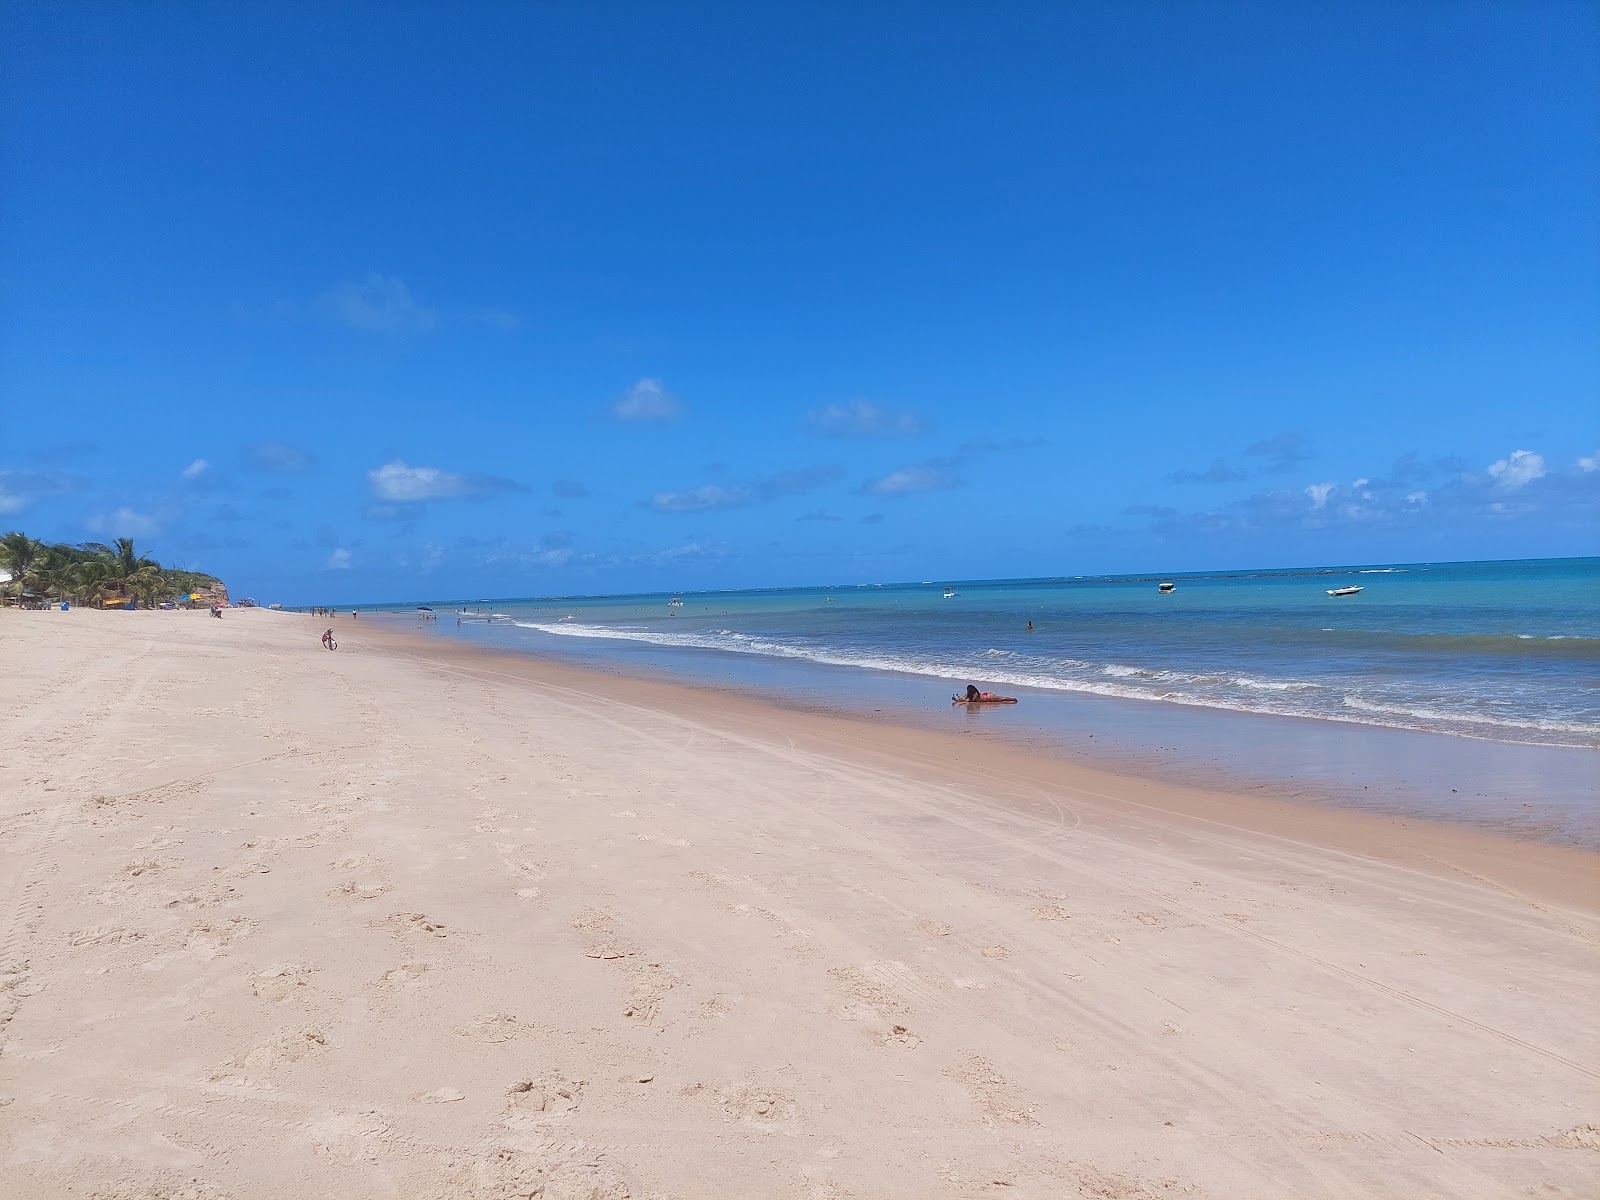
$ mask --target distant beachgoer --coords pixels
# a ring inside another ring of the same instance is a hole
[[[1030,619],[1026,624],[1026,632],[1034,632],[1034,624]]]
[[[322,636],[321,640],[322,646],[326,649],[331,649],[334,636],[332,628],[328,628]]]

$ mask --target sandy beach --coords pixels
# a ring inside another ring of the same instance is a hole
[[[1010,751],[979,739],[779,707],[736,695],[624,678],[407,636],[342,617],[337,654],[318,649],[322,621],[265,611],[122,613],[0,613],[0,1042],[0,1160],[8,1196],[181,1200],[298,1196],[590,1200],[711,1197],[1354,1198],[1593,1196],[1600,1185],[1600,874],[1596,855],[1443,825],[1181,788]]]

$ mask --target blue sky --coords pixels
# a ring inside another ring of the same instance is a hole
[[[1336,4],[20,4],[0,15],[0,525],[68,542],[132,534],[165,561],[216,571],[240,595],[297,603],[1596,553],[1600,506],[1600,75],[1592,4]]]

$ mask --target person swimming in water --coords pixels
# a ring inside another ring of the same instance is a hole
[[[974,685],[968,684],[964,694],[958,694],[952,697],[952,703],[979,704],[1004,704],[1017,702],[1015,698],[1002,696],[986,691],[981,691]]]

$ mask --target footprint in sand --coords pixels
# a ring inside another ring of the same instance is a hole
[[[294,1063],[311,1056],[325,1052],[330,1043],[325,1034],[313,1029],[284,1031],[266,1042],[252,1049],[233,1061],[232,1065],[247,1068],[257,1068]]]
[[[287,999],[300,988],[308,984],[312,969],[304,964],[288,963],[273,965],[251,977],[254,995],[265,1002],[278,1003]]]
[[[506,1112],[510,1117],[560,1117],[576,1111],[587,1083],[583,1080],[568,1079],[558,1074],[550,1074],[539,1078],[519,1081],[506,1090]]]
[[[842,997],[842,1003],[834,1008],[834,1015],[849,1021],[875,1018],[885,1020],[906,1014],[907,1008],[902,999],[888,988],[856,967],[838,967],[828,971],[833,988]]]
[[[366,901],[375,899],[393,889],[389,883],[374,881],[359,881],[351,880],[343,883],[329,890],[326,895],[332,899],[345,899],[357,901]]]
[[[344,856],[329,863],[331,869],[344,873],[353,873],[375,871],[381,871],[384,866],[383,861],[369,854],[363,853],[357,853]]]
[[[917,921],[917,928],[927,936],[941,938],[950,936],[951,926],[942,922],[924,918]]]
[[[607,960],[614,960],[626,958],[636,953],[636,949],[622,937],[609,914],[596,910],[586,910],[573,920],[572,926],[586,935],[587,946],[584,952],[586,957]]]
[[[478,1042],[497,1044],[534,1036],[538,1033],[538,1027],[522,1021],[514,1015],[502,1013],[493,1013],[475,1018],[454,1030],[457,1034]]]
[[[419,934],[442,938],[448,936],[446,927],[441,923],[434,921],[419,913],[399,912],[379,920],[368,922],[370,928],[387,930],[397,937],[403,937],[408,934]]]
[[[1033,916],[1039,920],[1056,921],[1066,920],[1072,917],[1071,913],[1054,904],[1049,904],[1033,908]]]
[[[426,963],[410,962],[385,971],[379,983],[390,986],[417,986],[429,967]]]
[[[631,1193],[621,1174],[606,1161],[603,1155],[578,1143],[570,1145],[552,1143],[529,1150],[504,1146],[467,1165],[453,1194],[463,1200],[503,1200],[508,1197],[581,1197],[585,1200],[629,1200]]]
[[[213,958],[225,948],[234,942],[250,936],[256,928],[255,922],[246,917],[236,916],[221,922],[203,922],[191,928],[187,934],[185,948],[192,954],[203,959]]]
[[[981,952],[983,957],[988,959],[1003,960],[1009,957],[1009,950],[1003,945],[986,946]]]
[[[165,868],[165,864],[160,860],[151,858],[137,861],[127,864],[122,871],[123,875],[130,878],[140,878],[152,876],[161,873]]]
[[[895,1024],[885,1033],[877,1035],[876,1039],[878,1043],[885,1046],[912,1049],[919,1045],[922,1039],[903,1025]]]
[[[229,1193],[221,1192],[188,1175],[162,1171],[124,1177],[100,1186],[92,1193],[94,1200],[230,1200]]]
[[[446,1103],[457,1102],[465,1099],[465,1093],[458,1089],[450,1087],[442,1087],[426,1092],[417,1094],[412,1097],[414,1101],[422,1103]]]
[[[697,1083],[683,1089],[685,1095],[709,1100],[722,1109],[728,1119],[754,1124],[766,1124],[790,1120],[796,1115],[797,1107],[793,1098],[774,1087],[758,1083],[730,1083],[719,1085]]]
[[[944,1075],[964,1086],[988,1124],[1036,1125],[1036,1121],[1032,1115],[1034,1107],[1017,1087],[998,1073],[989,1061],[979,1056],[972,1056],[945,1069]]]
[[[68,935],[68,944],[74,947],[83,947],[101,945],[118,945],[141,940],[145,934],[114,925],[99,925],[75,931]]]
[[[375,1110],[358,1113],[333,1113],[310,1126],[307,1131],[319,1155],[339,1161],[351,1163],[375,1163],[390,1149],[393,1139],[392,1128],[386,1119]]]
[[[204,907],[212,907],[239,901],[240,895],[235,888],[224,886],[219,886],[202,891],[190,891],[174,895],[165,902],[164,907],[173,910],[191,910]]]

